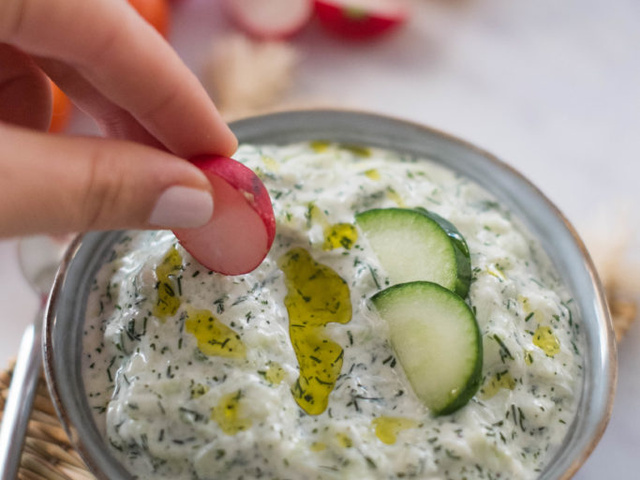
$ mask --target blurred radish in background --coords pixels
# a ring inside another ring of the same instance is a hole
[[[225,7],[235,24],[241,29],[253,37],[272,40],[289,38],[299,32],[307,25],[313,14],[313,0],[225,0]]]
[[[400,0],[315,0],[315,14],[325,29],[341,37],[356,40],[363,40],[375,38],[394,30],[406,22],[409,16],[409,6],[407,2]]]

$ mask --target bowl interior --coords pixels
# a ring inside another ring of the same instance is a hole
[[[616,378],[616,350],[611,325],[602,290],[586,250],[571,226],[538,189],[515,171],[488,153],[464,142],[423,126],[371,114],[330,110],[314,110],[282,113],[251,118],[233,123],[232,128],[242,143],[282,144],[319,139],[374,146],[429,158],[472,179],[492,193],[515,214],[541,243],[572,293],[586,339],[585,376],[576,417],[571,427],[563,451],[550,461],[540,479],[569,478],[587,458],[605,429],[610,413]],[[76,447],[95,474],[103,478],[132,478],[113,458],[93,422],[91,411],[85,397],[81,371],[81,355],[85,306],[94,277],[122,232],[103,232],[84,235],[69,249],[53,289],[46,317],[44,348],[46,371],[52,395],[62,421]]]

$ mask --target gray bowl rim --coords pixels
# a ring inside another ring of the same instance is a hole
[[[542,238],[543,248],[560,267],[570,267],[571,275],[578,277],[577,281],[562,268],[557,268],[579,302],[582,318],[592,322],[592,330],[586,329],[590,355],[586,360],[592,369],[585,369],[590,375],[585,378],[578,409],[581,414],[574,418],[564,450],[551,459],[538,479],[569,479],[578,471],[599,442],[610,419],[617,382],[617,347],[604,291],[588,251],[572,225],[552,202],[522,174],[492,154],[468,142],[425,125],[386,115],[363,111],[335,109],[313,109],[285,111],[255,116],[235,121],[229,124],[241,143],[282,144],[308,140],[329,140],[339,142],[365,144],[429,158],[443,164],[476,181],[509,206],[539,240],[541,233],[550,237],[546,243]],[[66,381],[69,369],[61,354],[56,354],[58,341],[63,344],[65,336],[58,324],[58,311],[66,293],[65,284],[78,255],[86,244],[114,232],[95,232],[79,235],[68,249],[63,259],[50,294],[45,313],[43,348],[45,374],[52,399],[61,422],[74,446],[92,472],[101,479],[133,478],[111,455],[103,442],[98,444],[87,441],[82,433],[82,418],[74,404],[74,395],[85,392],[74,392]],[[579,263],[573,265],[554,254],[550,247],[559,245]],[[484,180],[481,173],[486,168],[493,169],[498,188]],[[452,151],[475,163],[461,165],[460,159],[450,165]],[[526,202],[533,202],[540,211],[532,214]],[[429,151],[434,146],[443,150],[439,155]],[[540,225],[545,221],[552,223],[548,226]],[[579,284],[585,291],[576,289]],[[72,365],[78,371],[80,365]]]

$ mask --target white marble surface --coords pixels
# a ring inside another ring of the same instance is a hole
[[[640,151],[640,2],[635,0],[416,0],[416,10],[407,28],[377,43],[345,44],[325,35],[315,24],[292,41],[302,54],[292,98],[371,110],[417,121],[455,134],[488,149],[524,173],[545,192],[580,230],[593,223],[596,210],[614,217],[622,205],[629,205],[627,224],[634,233],[640,225],[639,155]],[[637,478],[640,467],[640,372],[640,321],[621,344],[619,385],[611,423],[597,449],[576,477],[581,480]],[[21,278],[15,256],[16,240],[0,241],[0,301],[3,309],[0,342],[0,364],[4,365],[15,355],[21,333],[36,312],[37,298]],[[231,31],[214,0],[183,0],[176,9],[171,41],[193,71],[199,74],[212,40]],[[74,130],[92,131],[84,119],[75,117]],[[633,236],[631,256],[638,256],[640,241]]]

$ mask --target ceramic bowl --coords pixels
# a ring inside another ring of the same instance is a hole
[[[540,475],[541,479],[569,479],[584,462],[596,445],[604,431],[610,415],[616,379],[616,347],[603,291],[586,249],[568,222],[553,204],[533,185],[517,172],[490,154],[465,142],[424,126],[387,117],[364,113],[332,110],[312,110],[280,113],[246,119],[233,123],[232,127],[241,142],[282,144],[317,139],[375,146],[429,158],[470,178],[492,193],[518,216],[534,236],[538,238],[571,291],[581,319],[586,341],[584,356],[585,376],[575,417],[562,448]],[[94,474],[101,478],[118,479],[132,478],[124,468],[111,456],[95,425],[85,396],[81,373],[81,354],[85,307],[92,279],[121,233],[117,232],[89,233],[79,238],[68,252],[54,285],[46,316],[44,350],[46,372],[53,399],[62,422],[75,446]]]

